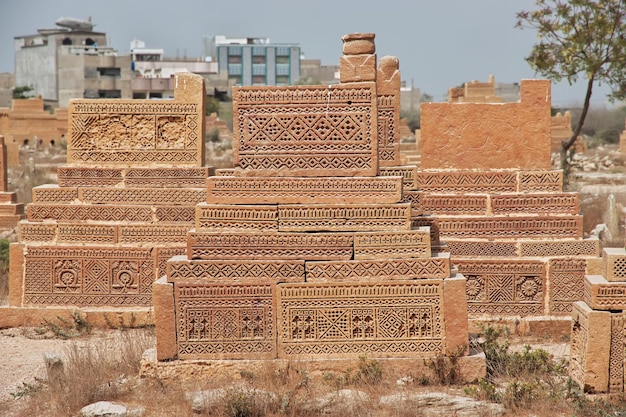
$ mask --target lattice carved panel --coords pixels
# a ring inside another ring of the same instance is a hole
[[[448,217],[438,217],[438,225],[440,235],[445,241],[445,237],[456,238],[553,238],[557,239],[570,238],[582,238],[583,231],[582,216],[550,216],[534,217],[530,216],[508,217],[460,217],[456,218]]]
[[[466,292],[469,314],[519,315],[523,316],[544,314],[545,274],[545,265],[538,261],[494,261],[488,262],[461,260],[457,258],[455,264],[462,275],[466,277]]]
[[[175,283],[174,287],[176,306],[176,324],[178,359],[272,359],[276,357],[276,348],[275,285],[247,285],[191,284]]]
[[[375,259],[414,258],[425,258],[431,256],[430,231],[426,226],[416,230],[395,232],[358,232],[354,234],[354,259],[358,260]]]
[[[193,205],[206,201],[206,189],[166,188],[128,188],[98,187],[96,188],[79,188],[79,199],[83,202],[95,204],[162,204]]]
[[[609,357],[609,392],[623,394],[624,390],[624,365],[625,361],[624,316],[624,312],[617,312],[615,313],[611,313],[611,341]]]
[[[375,83],[364,82],[324,86],[262,87],[237,87],[233,88],[234,139],[234,163],[236,168],[248,175],[271,176],[376,176],[378,167],[377,112]]]
[[[239,232],[250,231],[258,231],[258,232],[271,231],[278,232],[278,210],[276,205],[243,205],[209,204],[201,203],[196,206],[195,224],[198,231],[202,229],[210,229],[214,232],[223,231]]]
[[[313,357],[354,357],[371,354],[377,357],[412,356],[430,356],[442,353],[444,336],[442,306],[443,280],[425,280],[413,283],[339,284],[280,284],[278,299],[278,338],[279,358]]]
[[[570,256],[583,256],[598,257],[600,253],[600,248],[599,241],[596,237],[595,239],[560,240],[526,241],[520,241],[521,256],[528,257],[547,257]]]
[[[69,104],[68,165],[167,165],[176,164],[190,166],[201,166],[204,162],[204,139],[203,135],[204,99],[204,82],[202,77],[190,73],[176,74],[175,99],[156,102],[148,100],[74,100]]]
[[[354,231],[411,230],[411,208],[409,203],[398,203],[394,204],[345,204],[323,205],[319,204],[303,205],[278,205],[278,227],[281,232],[343,231],[345,232]]]
[[[151,289],[155,276],[155,263],[152,249],[132,248],[81,247],[57,247],[29,246],[25,258],[25,304],[30,305],[128,306],[149,306],[151,302]]]
[[[514,257],[518,256],[518,252],[516,242],[512,242],[504,241],[500,242],[490,241],[473,241],[466,239],[458,240],[446,239],[445,243],[447,244],[450,252],[453,256],[472,257]]]
[[[587,263],[585,259],[554,259],[549,261],[550,301],[551,314],[555,314],[562,313],[571,314],[573,302],[582,300],[583,296],[584,280]]]
[[[188,235],[188,245],[187,254],[190,259],[229,260],[254,260],[258,259],[279,260],[350,260],[353,255],[353,234],[337,233],[263,233],[249,234],[227,233],[203,233],[191,231]]]
[[[33,203],[28,205],[28,221],[35,221],[51,220],[64,221],[113,221],[120,222],[124,221],[139,222],[153,222],[153,211],[150,206],[126,205],[112,205],[64,204]]]
[[[281,261],[259,260],[232,261],[190,260],[183,256],[179,256],[169,260],[167,264],[167,272],[168,282],[197,282],[232,283],[243,281],[256,281],[256,283],[304,282],[305,278],[305,261]]]
[[[402,196],[402,180],[398,177],[345,177],[323,178],[289,177],[247,177],[217,176],[208,178],[208,185],[207,202],[217,204],[299,204],[314,203],[318,204],[335,203],[394,203],[399,202]]]

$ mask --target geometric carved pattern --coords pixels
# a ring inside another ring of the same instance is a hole
[[[500,192],[515,192],[517,188],[517,175],[512,172],[434,172],[421,171],[417,175],[417,187],[424,191],[442,193],[454,193],[458,192],[477,193]]]
[[[177,256],[167,261],[167,272],[168,282],[188,282],[192,281],[203,282],[216,282],[228,284],[244,280],[253,280],[258,283],[265,282],[305,282],[305,268],[304,261],[282,261],[256,260],[234,261],[189,260],[184,256]]]
[[[191,205],[189,206],[156,206],[156,213],[155,213],[157,221],[162,222],[184,222],[193,224],[195,220],[195,207]]]
[[[75,100],[69,105],[68,164],[73,165],[79,164],[96,166],[104,164],[125,165],[166,165],[175,164],[201,166],[204,159],[204,139],[201,135],[204,113],[202,108],[203,80],[194,74],[187,73],[176,75],[175,99],[156,103],[145,100],[123,100],[109,101]]]
[[[268,359],[276,357],[275,309],[274,297],[276,285],[270,284],[247,285],[235,284],[228,285],[210,284],[192,284],[174,283],[174,295],[176,302],[176,325],[178,357],[182,359],[226,359],[233,358],[256,359]]]
[[[362,231],[395,230],[411,230],[411,208],[409,203],[396,203],[394,204],[376,204],[368,205],[364,204],[304,205],[278,205],[278,226],[280,231],[291,232],[330,231]]]
[[[584,281],[584,294],[582,299],[589,306],[595,310],[626,310],[626,282],[622,282],[616,281],[610,282],[600,275],[586,275]]]
[[[424,258],[377,260],[328,261],[306,261],[306,282],[332,282],[355,281],[361,282],[373,280],[377,281],[384,280],[401,280],[431,278],[450,278],[450,263],[449,254],[440,254],[439,258]]]
[[[151,249],[137,248],[119,248],[109,249],[101,247],[53,247],[29,246],[25,258],[25,278],[26,276],[25,305],[100,305],[123,306],[136,305],[149,306],[151,302],[151,286],[155,278],[154,269],[154,257]]]
[[[402,198],[400,202],[405,203],[407,202],[411,204],[412,212],[412,216],[418,216],[423,214],[423,209],[421,201],[423,197],[423,191],[407,190],[402,191]]]
[[[177,224],[172,225],[156,223],[158,224],[138,225],[122,225],[118,226],[118,243],[141,243],[164,244],[169,244],[173,243],[182,244],[186,242],[187,236],[190,226]]]
[[[277,205],[235,205],[213,204],[200,203],[196,207],[196,230],[205,229],[212,229],[212,231],[278,231]]]
[[[585,259],[573,259],[551,259],[549,265],[550,299],[550,308],[551,314],[565,313],[571,314],[573,302],[582,300],[583,296],[584,280],[586,268],[586,263]]]
[[[609,359],[609,393],[619,393],[623,394],[624,390],[624,362],[625,358],[624,339],[624,313],[622,311],[614,313],[611,313],[611,341]]]
[[[33,187],[32,192],[33,202],[42,203],[70,203],[74,201],[78,198],[78,192],[77,188],[61,188],[55,185],[40,185],[42,186]]]
[[[497,195],[491,196],[491,204],[494,215],[516,213],[536,213],[559,214],[578,214],[578,193],[562,193],[560,194],[526,194],[504,195]]]
[[[350,260],[353,255],[353,235],[342,233],[260,233],[250,234],[193,232],[188,233],[188,245],[187,254],[190,259],[239,260],[247,259],[252,260],[256,259],[289,260],[295,259],[316,260]]]
[[[587,364],[587,350],[589,338],[589,321],[588,312],[583,309],[583,303],[576,302],[573,306],[572,326],[570,348],[570,356],[569,375],[579,386],[584,387],[585,383],[585,376]]]
[[[582,216],[576,215],[567,216],[533,217],[529,216],[509,217],[478,217],[438,218],[438,225],[440,237],[471,238],[521,238],[525,237],[542,238],[582,238]]]
[[[278,286],[278,346],[281,357],[291,358],[304,357],[354,357],[365,354],[371,354],[377,357],[412,356],[430,356],[442,353],[444,335],[441,309],[443,280],[421,280],[408,283],[388,283],[282,284]]]
[[[471,241],[467,239],[455,240],[446,239],[445,243],[447,244],[450,252],[453,256],[470,257],[482,257],[486,256],[491,257],[514,257],[518,256],[516,242],[495,242]]]
[[[461,272],[466,278],[466,293],[468,304],[468,313],[473,314],[518,315],[522,316],[531,315],[540,315],[544,313],[543,297],[545,293],[545,269],[543,263],[536,261],[481,261],[457,260],[456,264]]]
[[[318,204],[329,203],[398,203],[402,195],[402,178],[384,177],[344,177],[322,178],[292,177],[227,177],[209,177],[208,182],[207,202],[218,204],[293,204],[314,203]]]
[[[79,199],[83,202],[95,204],[182,204],[196,204],[206,200],[206,191],[204,188],[200,189],[170,188],[121,188],[97,187],[95,188],[79,188]]]
[[[419,187],[417,180],[418,173],[417,166],[411,165],[404,166],[392,166],[380,167],[380,176],[399,176],[403,177],[403,190],[416,190],[421,187]]]
[[[33,203],[28,205],[28,221],[42,221],[47,219],[61,221],[81,221],[85,220],[100,221],[132,221],[151,222],[153,219],[153,213],[151,208],[147,206],[139,206],[97,205],[75,204],[55,204]]]
[[[409,231],[393,232],[388,231],[382,232],[358,232],[354,234],[354,260],[377,259],[410,258],[425,258],[431,256],[430,233],[427,227],[422,228]]]
[[[556,240],[544,241],[523,241],[519,242],[521,249],[521,256],[526,257],[545,257],[568,256],[587,256],[596,257],[600,255],[599,239],[569,240],[560,241]]]
[[[206,184],[206,179],[213,171],[207,167],[161,167],[157,168],[139,167],[117,168],[106,168],[62,166],[58,168],[57,173],[59,186],[64,187],[114,186],[137,187],[204,188]]]
[[[377,172],[378,153],[375,84],[370,82],[345,85],[293,87],[237,87],[233,90],[234,116],[234,156],[237,169],[261,175],[294,176],[375,176]]]
[[[448,195],[444,194],[436,195],[425,193],[421,200],[423,212],[428,214],[443,215],[452,215],[456,214],[467,215],[487,215],[487,195]]]
[[[550,170],[548,171],[521,171],[519,174],[520,177],[519,182],[519,192],[555,192],[559,193],[562,192],[563,172],[559,170]]]
[[[156,276],[160,278],[167,274],[167,261],[173,257],[184,255],[186,251],[186,246],[180,247],[156,247],[157,255],[157,264],[158,270]]]

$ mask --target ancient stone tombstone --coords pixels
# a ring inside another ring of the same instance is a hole
[[[187,235],[187,253],[167,261],[167,275],[156,282],[153,289],[157,334],[157,359],[311,359],[371,357],[409,358],[468,353],[467,308],[465,302],[465,278],[451,268],[449,255],[428,228],[414,225],[412,203],[404,198],[405,184],[412,182],[411,172],[380,167],[396,160],[398,115],[395,90],[399,76],[396,58],[387,57],[377,68],[373,34],[352,34],[344,37],[340,84],[331,86],[239,87],[234,89],[234,145],[235,167],[208,178],[206,202],[197,204],[195,226]]]
[[[204,165],[204,83],[202,77],[187,72],[176,75],[175,99],[161,101],[139,100],[74,100],[70,103],[67,165],[58,168],[58,185],[44,185],[33,189],[33,203],[28,206],[28,219],[19,224],[19,242],[11,247],[9,304],[13,306],[66,305],[79,306],[151,306],[152,283],[165,272],[165,261],[175,255],[184,254],[187,231],[194,225],[196,204],[206,200],[206,179],[212,170]]]

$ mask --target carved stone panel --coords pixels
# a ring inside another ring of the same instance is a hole
[[[175,99],[162,101],[140,100],[72,100],[69,105],[69,121],[67,159],[70,165],[114,166],[118,165],[167,165],[200,166],[204,164],[204,139],[203,135],[204,111],[204,81],[202,77],[191,73],[176,74]]]
[[[292,177],[240,177],[218,176],[208,178],[208,185],[207,202],[217,204],[301,204],[314,203],[318,204],[337,203],[398,203],[402,197],[402,179],[398,177],[344,177],[322,178]]]
[[[345,233],[256,233],[252,234],[234,233],[218,233],[200,232],[193,230],[188,233],[187,255],[189,259],[228,260],[253,260],[257,259],[280,260],[348,260],[352,258],[353,252],[353,235]]]
[[[570,256],[582,256],[595,257],[599,256],[600,250],[599,240],[596,238],[588,238],[580,240],[561,240],[557,239],[549,240],[526,240],[520,241],[521,252],[521,256],[530,257],[547,257]]]
[[[258,283],[305,282],[305,262],[296,260],[288,261],[254,260],[231,261],[213,260],[189,260],[184,256],[177,256],[167,261],[167,272],[168,282],[209,282],[226,284],[244,281],[245,282],[254,281]]]
[[[28,221],[35,221],[53,220],[62,221],[114,221],[121,222],[125,221],[136,222],[153,222],[153,211],[150,206],[132,205],[121,205],[103,204],[99,205],[83,204],[62,204],[32,203],[28,205]]]
[[[611,313],[611,341],[609,357],[609,393],[619,393],[623,394],[624,390],[624,367],[625,361],[624,316],[624,312],[620,311]]]
[[[544,264],[539,261],[499,260],[484,261],[462,260],[456,258],[455,262],[460,272],[466,279],[466,293],[468,305],[468,313],[476,315],[487,314],[504,316],[509,315],[516,315],[523,316],[544,314],[544,296],[546,292],[545,277],[546,272]]]
[[[104,187],[82,188],[78,189],[79,198],[82,202],[94,204],[160,204],[193,205],[206,200],[206,190],[203,188],[199,189],[189,188],[124,188]]]
[[[176,311],[176,326],[178,355],[178,359],[276,359],[276,328],[275,285],[271,284],[232,284],[228,285],[175,283],[174,288]]]
[[[326,261],[306,261],[306,282],[344,282],[349,281],[362,282],[367,281],[402,280],[436,278],[450,278],[450,258],[448,253],[431,258],[419,258],[376,260]]]
[[[149,306],[151,302],[151,289],[155,276],[155,262],[153,250],[149,248],[64,246],[65,247],[29,246],[25,255],[24,288],[25,305],[66,305],[89,306],[103,305],[116,306]]]
[[[549,284],[550,314],[571,314],[573,302],[582,300],[583,296],[584,280],[587,263],[585,259],[552,259],[549,263]]]
[[[377,176],[378,160],[376,95],[375,83],[366,82],[324,86],[260,87],[233,87],[234,136],[233,141],[236,172],[246,175],[261,176]]]
[[[488,203],[487,195],[461,195],[439,194],[424,193],[421,200],[422,208],[424,213],[439,215],[487,215]]]
[[[354,234],[354,259],[358,260],[377,259],[412,258],[425,258],[431,256],[430,231],[426,226],[415,230],[406,231],[362,232],[358,232]]]
[[[276,205],[241,205],[211,204],[201,203],[196,206],[196,215],[195,220],[196,230],[206,229],[210,229],[214,232],[223,231],[237,232],[252,231],[262,232],[267,231],[278,232],[278,211]]]
[[[413,165],[407,165],[403,166],[380,166],[380,176],[401,176],[403,179],[403,190],[417,190],[419,187],[417,181],[418,172],[417,170],[417,166]]]
[[[278,227],[281,232],[341,231],[373,231],[396,230],[411,230],[411,208],[409,203],[397,203],[395,204],[338,204],[282,205],[278,205]]]
[[[280,358],[308,358],[357,357],[361,355],[369,355],[377,357],[409,357],[434,356],[443,353],[445,333],[442,314],[443,280],[422,280],[408,283],[384,283],[278,284],[278,349]]]
[[[436,172],[421,171],[416,175],[417,187],[423,191],[435,193],[481,193],[504,192],[515,192],[517,189],[517,176],[515,172],[499,171],[489,172],[491,171],[458,171]]]
[[[514,103],[425,103],[421,104],[421,136],[420,149],[422,154],[421,169],[515,169],[530,170],[551,169],[550,110],[550,80],[522,80],[520,84],[521,101]]]
[[[494,215],[519,214],[529,214],[533,213],[542,214],[579,214],[578,193],[570,193],[526,194],[500,195],[491,195],[491,206]]]
[[[563,172],[560,170],[544,170],[542,171],[521,171],[519,174],[519,187],[518,191],[523,192],[563,192]]]
[[[603,276],[597,275],[586,275],[584,281],[584,295],[583,299],[589,306],[595,310],[626,310],[626,282],[608,282]]]

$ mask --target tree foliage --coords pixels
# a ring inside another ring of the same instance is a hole
[[[30,93],[34,91],[34,87],[32,86],[17,86],[13,88],[13,98],[16,99],[25,99],[31,97]]]
[[[517,12],[517,28],[532,28],[537,31],[539,42],[535,44],[526,60],[536,72],[554,81],[567,80],[571,86],[579,77],[587,79],[587,88],[582,111],[572,137],[562,143],[561,157],[563,164],[567,152],[581,132],[589,107],[594,83],[605,83],[611,87],[610,100],[621,100],[626,99],[626,2],[622,0],[536,0],[536,10]]]

